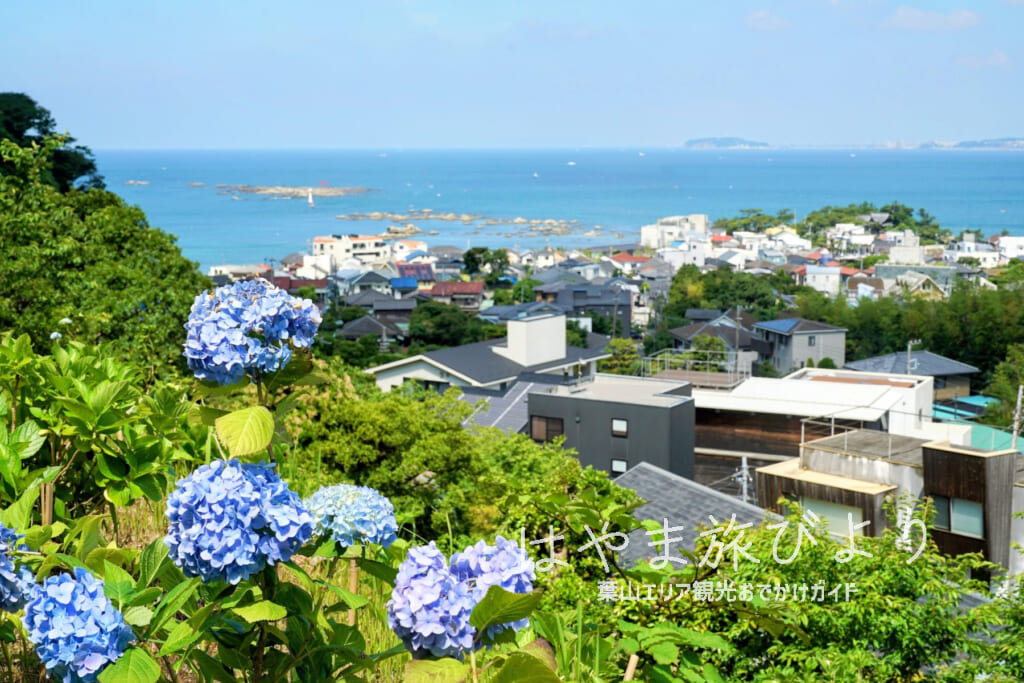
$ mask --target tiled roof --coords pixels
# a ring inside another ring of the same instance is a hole
[[[610,259],[618,263],[645,263],[650,260],[650,257],[644,256],[638,256],[626,253],[618,253]]]
[[[484,290],[484,281],[478,281],[466,282],[460,281],[452,281],[448,282],[437,282],[430,291],[431,296],[450,296],[456,294],[482,294]]]
[[[807,320],[800,318],[785,318],[781,319],[758,322],[753,327],[787,335],[800,332],[826,332],[845,331],[845,329],[814,321]]]
[[[401,277],[391,278],[390,283],[393,289],[416,289],[418,286],[418,282],[416,278],[411,276]]]
[[[920,350],[911,352],[911,374],[923,376],[940,376],[973,374],[979,372],[979,368],[928,351]],[[867,372],[895,373],[904,374],[907,369],[907,354],[903,352],[898,352],[845,363],[845,369]]]

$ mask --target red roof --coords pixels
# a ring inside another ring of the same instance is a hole
[[[428,293],[432,296],[451,296],[455,294],[482,294],[484,290],[484,281],[478,281],[464,282],[462,281],[437,282]]]
[[[805,265],[801,265],[793,270],[793,274],[794,273],[801,276],[805,276],[806,274],[807,269]]]
[[[840,272],[841,276],[848,277],[858,274],[860,272],[859,269],[852,267],[841,267]]]
[[[620,263],[644,263],[650,261],[650,257],[644,256],[636,256],[623,252],[611,257],[611,260]]]
[[[273,284],[279,288],[288,291],[294,291],[301,287],[312,286],[318,289],[327,289],[327,278],[319,279],[303,279],[281,276],[273,277]]]
[[[712,235],[711,240],[713,242],[725,242],[730,240],[731,236],[724,234],[717,235]]]

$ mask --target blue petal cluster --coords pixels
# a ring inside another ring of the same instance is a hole
[[[218,460],[199,468],[186,478],[178,482],[167,503],[168,532],[165,538],[172,560],[189,577],[199,577],[206,583],[223,581],[235,584],[279,561],[287,561],[313,534],[314,520],[295,493],[277,475],[272,464],[265,463],[255,464]]]
[[[475,642],[476,629],[468,623],[472,611],[492,585],[496,585],[515,593],[531,592],[536,577],[533,563],[518,545],[499,536],[493,546],[482,541],[454,555],[450,566],[432,541],[430,545],[411,548],[407,557],[400,567],[391,599],[387,604],[389,625],[415,657],[430,655],[438,657],[448,656],[460,658],[468,651],[481,646],[482,642]],[[489,627],[484,636],[491,638],[507,628],[518,630],[529,622],[524,620]]]
[[[518,544],[501,536],[496,536],[495,545],[488,545],[481,540],[473,546],[467,547],[463,552],[454,554],[451,561],[451,570],[456,577],[472,587],[475,602],[479,602],[484,597],[491,586],[498,586],[512,593],[527,593],[533,590],[533,583],[536,578],[534,563]],[[519,621],[489,626],[485,633],[489,639],[508,628],[518,631],[528,625],[528,618]]]
[[[468,585],[457,580],[450,570],[444,555],[432,541],[428,546],[412,547],[400,567],[391,598],[387,604],[389,625],[415,657],[422,657],[428,654],[438,657],[462,657],[464,653],[474,648],[475,629],[468,623],[475,603]]]
[[[373,488],[343,484],[339,484],[319,489],[306,501],[306,505],[316,521],[316,532],[323,536],[330,536],[335,542],[346,547],[361,543],[376,543],[387,548],[396,540],[397,527],[393,503]]]
[[[24,607],[35,589],[35,584],[33,574],[26,566],[16,566],[10,552],[16,548],[21,537],[12,530],[0,523],[0,609],[9,612],[15,612]]]
[[[103,584],[83,568],[74,568],[74,576],[64,574],[48,577],[26,606],[23,623],[39,657],[45,665],[49,678],[69,683],[93,682],[106,665],[117,660],[134,639],[133,631],[125,624],[121,614],[104,594]]]
[[[288,363],[292,355],[292,347],[307,348],[312,344],[321,320],[319,310],[311,301],[293,297],[262,278],[233,283],[198,295],[194,302],[186,325],[187,335],[184,352],[189,366],[197,378],[227,385],[240,381],[247,373],[276,371]]]

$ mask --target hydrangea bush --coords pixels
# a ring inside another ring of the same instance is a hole
[[[307,348],[312,344],[321,320],[319,310],[311,301],[293,297],[262,278],[238,282],[205,292],[196,297],[186,326],[187,334],[184,353],[190,368],[197,378],[225,385],[236,383],[248,374],[275,372],[286,365],[292,357],[292,347]]]
[[[68,683],[88,683],[96,680],[98,674],[105,666],[119,658],[134,638],[133,632],[125,623],[121,614],[104,594],[103,584],[86,570],[80,567],[74,569],[73,575],[59,574],[46,579],[25,607],[24,625],[37,654],[44,664],[50,677]]]
[[[19,545],[20,536],[0,523],[0,609],[9,612],[14,612],[23,608],[31,596],[35,588],[34,578],[30,570],[24,566],[17,566],[10,553]]]
[[[316,522],[316,534],[331,538],[341,546],[349,547],[361,543],[375,543],[387,548],[395,541],[398,529],[393,506],[390,500],[371,487],[339,484],[321,488],[306,500],[306,505]]]
[[[314,520],[299,499],[277,475],[272,464],[254,464],[219,460],[203,466],[179,482],[167,501],[168,532],[165,538],[172,560],[188,576],[198,576],[205,582],[223,581],[234,584],[280,561],[286,561],[312,536]]]
[[[411,548],[398,573],[391,599],[387,604],[389,625],[416,658],[427,655],[461,658],[467,652],[481,647],[484,643],[470,623],[471,612],[494,585],[513,593],[530,593],[536,576],[533,563],[524,550],[513,542],[498,536],[493,546],[481,541],[454,555],[450,565],[435,544]],[[518,630],[526,626],[529,620],[522,620],[489,626],[483,636],[488,639],[507,629]]]

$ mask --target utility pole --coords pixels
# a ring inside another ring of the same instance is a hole
[[[1024,397],[1024,385],[1019,385],[1018,389],[1016,405],[1014,414],[1012,447],[1016,452],[1017,448],[1018,436],[1021,424],[1022,400]]]
[[[741,459],[741,496],[744,503],[749,502],[748,497],[748,473],[747,456],[742,454]]]

